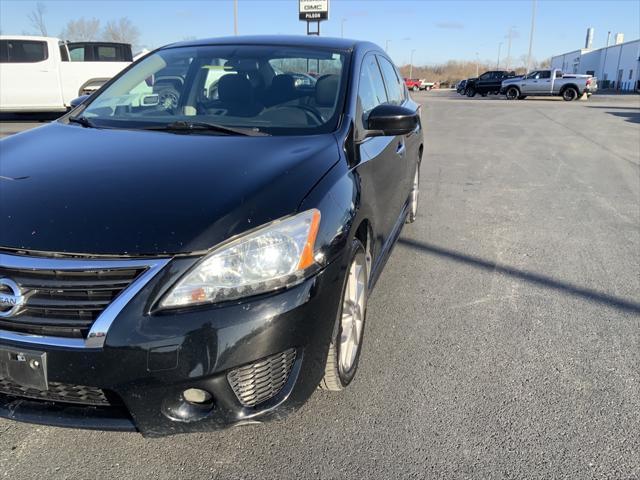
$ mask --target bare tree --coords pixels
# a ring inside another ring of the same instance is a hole
[[[123,17],[118,20],[109,21],[105,27],[103,33],[104,40],[109,41],[127,43],[134,45],[138,43],[140,35],[139,31],[127,17]]]
[[[44,17],[46,12],[46,7],[42,2],[38,2],[35,9],[30,13],[28,15],[28,19],[32,26],[39,34],[43,36],[47,36],[47,30]]]
[[[92,41],[96,40],[100,32],[100,20],[95,18],[89,19],[85,19],[84,17],[77,20],[73,20],[69,21],[59,36],[64,40],[77,41]]]

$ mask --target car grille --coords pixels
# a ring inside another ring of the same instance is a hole
[[[248,407],[252,407],[273,397],[282,389],[286,382],[291,371],[296,355],[295,349],[289,349],[279,354],[268,357],[260,361],[231,371],[228,375],[229,382],[233,390],[241,404]]]
[[[0,317],[0,329],[16,332],[49,336],[73,338],[85,338],[94,322],[106,307],[143,272],[145,268],[124,268],[85,270],[44,270],[8,268],[0,266],[0,278],[6,277],[17,283],[26,294],[27,299],[25,304],[18,313],[10,318]]]
[[[63,403],[77,404],[97,406],[111,406],[113,404],[106,396],[103,390],[93,387],[75,385],[52,382],[48,384],[49,389],[45,391],[22,386],[4,378],[0,378],[0,394],[16,397]]]

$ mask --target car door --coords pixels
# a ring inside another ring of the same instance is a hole
[[[484,93],[489,90],[489,86],[493,76],[493,72],[485,72],[485,73],[481,75],[478,79],[476,83],[476,91],[479,93]]]
[[[400,74],[390,60],[385,57],[380,55],[376,55],[383,77],[387,93],[388,103],[404,106],[413,110],[417,109],[418,105],[406,95],[402,82],[400,80]],[[398,168],[404,169],[404,191],[409,195],[412,187],[419,154],[418,150],[421,144],[421,140],[418,134],[420,131],[417,129],[410,134],[398,137],[398,143],[404,143],[405,154],[398,159]]]
[[[374,246],[374,253],[378,253],[387,243],[398,224],[403,207],[407,197],[406,184],[406,145],[403,138],[396,136],[379,136],[365,138],[358,142],[359,156],[360,160],[356,168],[364,194],[371,209],[372,222],[377,233]],[[358,86],[356,121],[357,138],[362,138],[366,127],[368,115],[377,106],[388,102],[384,81],[375,55],[371,53],[365,56],[360,67]]]
[[[535,84],[535,90],[532,92],[535,94],[550,94],[551,92],[552,84],[551,71],[547,70],[539,71],[537,81]]]
[[[520,90],[523,95],[533,95],[538,87],[538,77],[539,71],[534,71],[525,76],[522,80],[520,84]]]
[[[1,39],[0,44],[0,99],[0,106],[5,110],[53,109],[62,107],[62,100],[59,79],[59,73],[56,67],[58,51],[49,51],[47,42],[35,40],[9,39]]]

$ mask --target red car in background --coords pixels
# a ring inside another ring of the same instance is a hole
[[[405,85],[406,85],[409,90],[416,91],[420,90],[421,86],[421,81],[418,79],[414,79],[404,78]]]

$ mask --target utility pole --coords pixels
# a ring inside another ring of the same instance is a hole
[[[513,33],[513,27],[510,27],[507,35],[508,39],[507,57],[506,60],[506,71],[510,70],[510,63],[511,59],[510,57],[511,49],[511,45]]]
[[[342,18],[341,21],[341,37],[344,38],[344,24],[347,20],[346,18]]]
[[[412,49],[411,51],[410,58],[410,68],[409,77],[410,79],[414,77],[412,77],[413,63],[413,57],[415,50],[416,49]]]
[[[479,52],[476,52],[476,79],[479,75]]]
[[[532,8],[531,27],[530,32],[529,47],[527,59],[526,72],[528,74],[530,70],[531,66],[532,50],[533,41],[535,25],[536,4],[536,0],[532,0]]]
[[[238,35],[238,0],[234,0],[234,35]]]
[[[388,53],[388,50],[389,44],[391,40],[387,39],[385,43],[385,53]]]
[[[499,44],[498,53],[498,57],[497,62],[496,69],[499,70],[500,60],[501,49],[503,42],[500,42]]]

